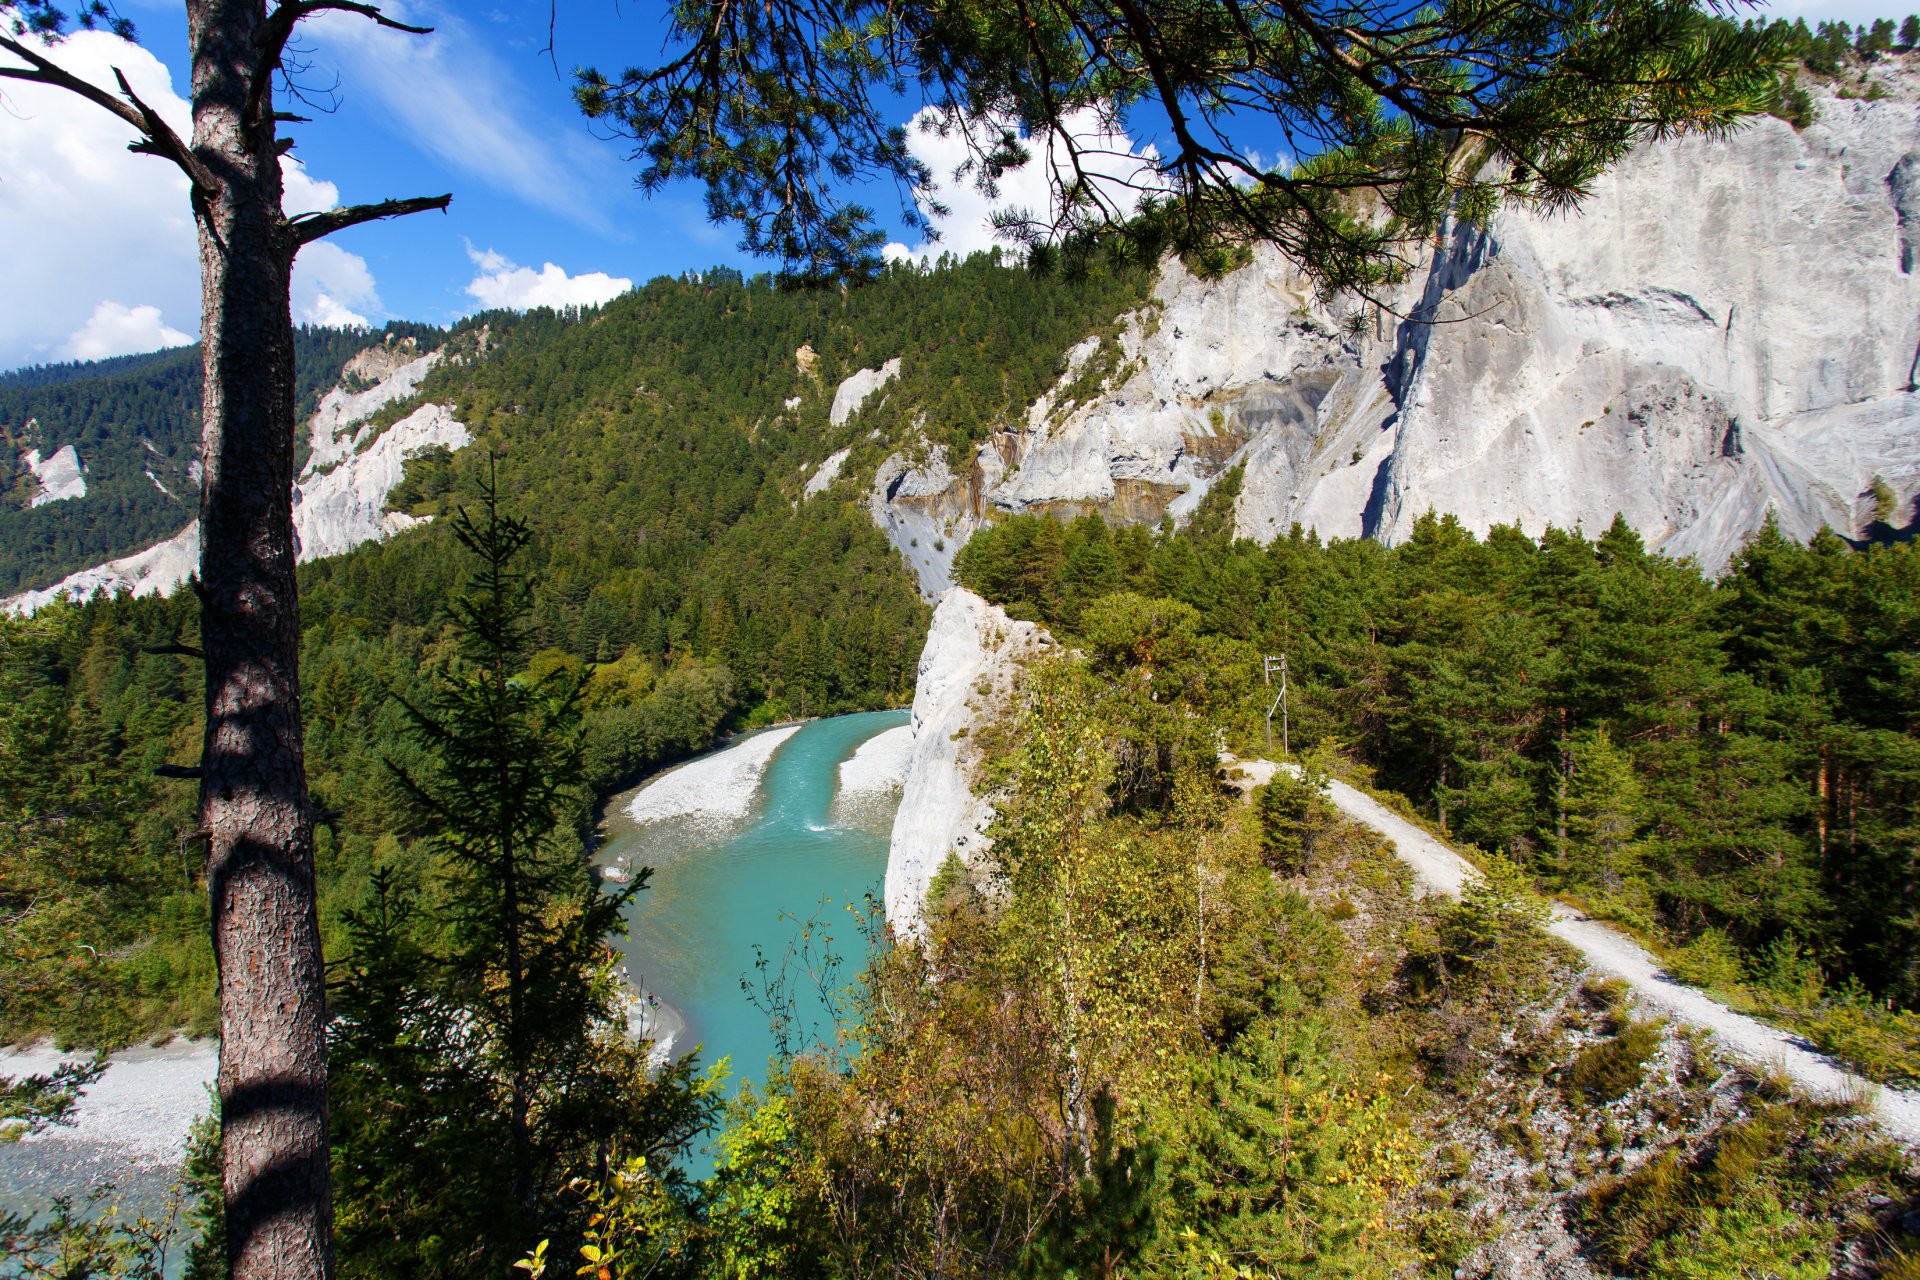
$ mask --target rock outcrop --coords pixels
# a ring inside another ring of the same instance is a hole
[[[368,541],[381,540],[420,522],[415,517],[385,510],[386,498],[403,477],[406,459],[435,445],[457,450],[469,442],[469,432],[447,406],[426,403],[376,436],[363,422],[374,413],[415,393],[420,381],[439,358],[438,352],[392,366],[385,380],[362,392],[330,391],[309,426],[313,451],[294,491],[294,522],[299,558],[304,561],[340,554]],[[45,589],[20,593],[0,605],[13,613],[29,613],[65,596],[82,600],[98,593],[166,594],[182,583],[199,567],[199,532],[196,520],[173,537],[134,554],[76,572]]]
[[[1876,482],[1893,492],[1902,523],[1920,486],[1920,404],[1911,387],[1920,338],[1920,279],[1912,275],[1905,226],[1906,175],[1920,156],[1920,124],[1912,101],[1821,100],[1819,121],[1800,133],[1775,118],[1757,120],[1728,141],[1692,139],[1641,148],[1598,184],[1577,215],[1501,214],[1483,231],[1456,228],[1402,301],[1410,319],[1362,347],[1309,436],[1255,442],[1237,514],[1242,533],[1270,538],[1296,521],[1325,533],[1402,539],[1426,510],[1454,513],[1477,532],[1500,522],[1599,528],[1621,511],[1653,546],[1719,570],[1770,512],[1802,539],[1828,524],[1848,537],[1868,534]],[[1293,469],[1255,464],[1289,445],[1301,459]]]
[[[35,508],[54,502],[82,498],[88,493],[83,466],[74,445],[68,444],[59,448],[50,456],[43,459],[37,449],[31,450],[22,459],[37,481],[38,489],[30,501],[30,506]]]
[[[851,452],[851,448],[843,448],[826,457],[816,469],[803,488],[803,498],[811,498],[826,490],[838,476],[843,466]]]
[[[1053,641],[1034,623],[1011,620],[1003,610],[968,591],[956,588],[945,593],[936,609],[920,661],[910,723],[911,744],[902,797],[894,819],[885,880],[886,919],[898,933],[914,934],[928,885],[950,852],[969,865],[977,865],[989,846],[985,831],[993,812],[990,798],[976,793],[981,749],[975,730],[1007,709],[1019,671]]]
[[[168,594],[197,570],[200,556],[199,527],[196,519],[174,536],[134,554],[77,572],[44,589],[24,592],[7,599],[0,607],[17,614],[29,614],[62,598],[87,599],[96,594],[127,591],[135,595]]]
[[[471,440],[466,426],[454,418],[450,407],[428,402],[392,425],[362,450],[354,452],[328,472],[306,476],[296,487],[294,517],[301,560],[310,560],[341,554],[365,542],[381,540],[421,522],[415,517],[385,510],[387,497],[403,478],[406,459],[435,446],[458,450]]]
[[[879,465],[869,497],[869,515],[914,571],[923,597],[932,603],[953,585],[953,559],[983,520],[979,476],[957,477],[948,464],[945,447],[936,445],[890,455]]]
[[[1889,62],[1889,97],[1876,101],[1817,98],[1818,121],[1803,131],[1764,117],[1725,140],[1691,139],[1644,146],[1603,179],[1575,215],[1503,211],[1485,228],[1452,227],[1382,305],[1323,301],[1272,251],[1219,281],[1201,281],[1169,262],[1148,305],[1123,320],[1117,340],[1090,339],[1069,352],[1057,386],[963,463],[929,451],[896,454],[880,466],[869,499],[874,518],[912,564],[929,599],[949,585],[952,555],[993,512],[1098,510],[1131,522],[1185,517],[1227,467],[1244,466],[1234,518],[1241,535],[1269,541],[1298,523],[1324,535],[1402,540],[1427,510],[1454,514],[1478,533],[1497,523],[1601,529],[1620,511],[1654,547],[1717,572],[1770,514],[1801,539],[1827,525],[1854,539],[1913,531],[1920,483],[1920,233],[1920,80]]]
[[[855,413],[859,411],[873,394],[899,375],[902,362],[900,357],[894,357],[876,369],[860,369],[843,381],[837,388],[829,409],[829,423],[835,427],[841,426]]]
[[[363,425],[378,411],[414,395],[424,379],[442,360],[439,350],[419,356],[411,339],[403,344],[370,348],[352,357],[342,369],[342,384],[327,392],[309,423],[309,456],[301,479],[329,470],[352,455],[372,427]],[[358,392],[348,388],[369,382],[373,384]]]

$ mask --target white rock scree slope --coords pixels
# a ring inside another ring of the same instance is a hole
[[[889,851],[886,879],[886,917],[899,936],[916,937],[927,885],[950,851],[978,866],[989,846],[984,833],[993,816],[993,799],[974,790],[979,777],[973,732],[1002,713],[1026,662],[1053,643],[1035,624],[1010,621],[1003,611],[962,588],[942,596],[919,670],[912,720],[912,756]],[[1740,1014],[1666,975],[1652,956],[1618,931],[1556,904],[1547,931],[1576,947],[1594,971],[1626,981],[1643,1008],[1709,1032],[1735,1058],[1782,1073],[1812,1097],[1865,1101],[1888,1134],[1910,1145],[1920,1145],[1920,1095],[1876,1085],[1842,1068],[1794,1036]],[[1342,812],[1388,839],[1423,891],[1457,897],[1478,872],[1451,848],[1359,790],[1335,780],[1329,798]],[[1222,759],[1229,773],[1249,787],[1265,783],[1280,766],[1268,761]]]
[[[1894,497],[1893,527],[1910,526],[1920,475],[1920,111],[1920,77],[1896,63],[1882,70],[1890,96],[1878,102],[1817,98],[1818,121],[1802,132],[1767,116],[1723,140],[1691,139],[1642,147],[1600,181],[1576,215],[1501,212],[1485,230],[1455,226],[1429,249],[1386,308],[1316,300],[1306,282],[1271,250],[1220,281],[1203,283],[1169,262],[1148,305],[1122,325],[1117,344],[1091,339],[1072,350],[1057,387],[967,460],[934,448],[898,452],[879,466],[869,493],[873,517],[913,566],[929,600],[950,585],[952,555],[993,512],[1103,510],[1111,517],[1150,522],[1185,515],[1229,466],[1245,465],[1235,512],[1238,533],[1266,542],[1298,523],[1323,535],[1403,540],[1423,512],[1453,513],[1478,534],[1498,523],[1600,530],[1620,511],[1652,547],[1718,572],[1771,511],[1790,535],[1805,539],[1825,525],[1856,539],[1872,532],[1876,482]],[[1093,362],[1107,370],[1098,392],[1076,402],[1068,393]]]
[[[471,436],[448,406],[426,403],[375,437],[367,420],[381,409],[415,395],[420,381],[442,358],[438,352],[402,362],[387,348],[373,348],[350,361],[346,372],[381,378],[372,388],[356,393],[337,388],[327,394],[309,424],[310,457],[294,489],[294,521],[300,561],[340,554],[366,542],[381,540],[421,522],[412,516],[384,510],[387,497],[403,477],[406,459],[430,447],[462,448]],[[7,598],[0,607],[26,614],[64,597],[83,599],[101,592],[128,591],[136,595],[167,594],[199,568],[199,533],[197,519],[175,536],[128,556],[71,574],[52,586]],[[72,451],[70,446],[56,453],[49,463]]]
[[[29,450],[22,460],[37,482],[38,490],[30,500],[30,507],[36,508],[54,502],[82,498],[87,492],[83,465],[74,445],[68,443],[43,460],[38,449]]]

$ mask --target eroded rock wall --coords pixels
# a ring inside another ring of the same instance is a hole
[[[945,593],[936,607],[920,661],[910,723],[911,741],[902,796],[892,830],[884,889],[887,921],[898,933],[915,934],[927,887],[951,852],[969,866],[978,866],[990,843],[984,833],[993,813],[991,798],[976,792],[982,753],[977,729],[1007,709],[1018,676],[1027,663],[1053,645],[1046,632],[1033,623],[1010,619],[1004,611],[967,590],[956,588]]]
[[[1454,514],[1478,533],[1497,523],[1601,529],[1620,511],[1654,547],[1719,571],[1770,514],[1801,539],[1827,525],[1854,539],[1913,530],[1920,480],[1920,130],[1920,78],[1896,59],[1884,65],[1890,97],[1875,101],[1817,98],[1818,121],[1803,131],[1764,117],[1729,137],[1646,145],[1600,181],[1577,214],[1502,212],[1486,228],[1450,228],[1383,304],[1321,300],[1277,254],[1264,250],[1222,281],[1200,281],[1170,262],[1148,306],[1069,352],[1057,386],[964,461],[905,450],[881,465],[869,496],[873,515],[913,566],[929,599],[951,584],[951,559],[974,529],[997,512],[1098,512],[1133,523],[1185,518],[1227,467],[1245,466],[1235,513],[1239,533],[1265,542],[1299,523],[1324,535],[1402,540],[1425,511]],[[1895,498],[1891,529],[1876,526],[1876,489]]]
[[[404,361],[387,348],[376,348],[382,359],[355,358],[347,368],[366,376],[383,372],[384,380],[363,391],[331,390],[308,425],[311,453],[294,492],[294,523],[300,561],[341,554],[367,541],[381,540],[419,522],[415,517],[385,510],[387,497],[403,477],[406,458],[436,445],[458,450],[469,442],[469,432],[448,407],[428,402],[375,436],[365,421],[379,410],[415,394],[420,381],[440,358],[439,352]],[[199,528],[196,520],[172,537],[136,553],[76,572],[45,589],[20,593],[0,603],[8,612],[29,613],[63,597],[84,599],[98,593],[167,594],[199,568]]]

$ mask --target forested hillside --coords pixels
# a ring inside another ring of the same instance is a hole
[[[1074,636],[1091,601],[1118,589],[1192,606],[1205,633],[1245,645],[1241,660],[1282,653],[1290,659],[1292,744],[1346,755],[1460,842],[1512,858],[1539,881],[1667,947],[1676,972],[1795,1025],[1884,1079],[1920,1075],[1920,1018],[1891,1012],[1920,1002],[1916,802],[1920,800],[1920,556],[1910,544],[1858,552],[1829,533],[1804,548],[1768,527],[1717,582],[1692,565],[1649,554],[1622,521],[1597,538],[1552,529],[1538,540],[1506,527],[1477,540],[1450,519],[1425,518],[1402,546],[1291,535],[1263,548],[1224,534],[1232,483],[1211,494],[1189,533],[1160,539],[1090,521],[1008,520],[975,536],[958,561],[965,583]]]
[[[1068,348],[1141,300],[1144,280],[1109,276],[1066,287],[978,259],[848,292],[784,292],[726,271],[657,281],[594,312],[478,315],[456,327],[420,393],[469,424],[474,444],[415,456],[390,504],[434,522],[301,570],[304,696],[324,932],[335,1001],[333,1111],[341,1274],[495,1275],[532,1249],[527,1270],[696,1277],[939,1274],[1178,1277],[1498,1274],[1504,1248],[1589,1260],[1597,1272],[1659,1276],[1825,1275],[1840,1258],[1892,1275],[1914,1243],[1898,1215],[1916,1191],[1901,1158],[1842,1110],[1795,1103],[1670,1025],[1646,1022],[1540,933],[1535,886],[1580,900],[1662,946],[1677,972],[1796,1027],[1885,1080],[1919,1074],[1920,937],[1914,929],[1920,562],[1910,545],[1858,552],[1829,535],[1804,548],[1768,529],[1720,581],[1646,550],[1633,531],[1471,534],[1430,517],[1399,547],[1294,534],[1263,547],[1230,536],[1239,474],[1227,471],[1183,531],[1007,515],[979,531],[956,563],[962,581],[1069,641],[979,733],[1000,803],[990,863],[937,877],[923,939],[887,949],[840,1004],[840,1052],[787,1060],[728,1109],[689,1064],[652,1076],[623,1034],[584,851],[596,797],[739,726],[906,701],[928,617],[913,579],[866,510],[874,464],[920,437],[962,454],[1057,380]],[[0,623],[0,1035],[103,1045],[214,1024],[205,883],[191,830],[191,782],[155,776],[199,749],[195,600],[102,598]],[[1329,811],[1314,782],[1335,768],[1403,794],[1436,826],[1481,851],[1488,882],[1456,904],[1419,898],[1379,842]],[[504,907],[485,823],[500,797],[452,785],[477,760],[536,772],[539,809],[513,834],[546,896]],[[1217,751],[1261,752],[1259,656],[1289,656],[1292,741],[1308,772],[1240,798],[1219,786]],[[528,525],[505,588],[476,572],[476,496],[496,477],[506,518]],[[517,928],[552,945],[535,1027],[516,1031],[502,939]],[[900,374],[836,427],[828,409],[842,378],[899,357]],[[678,1157],[703,1130],[721,1133],[716,1175],[694,1183]],[[845,477],[806,494],[821,461],[845,448]],[[501,1100],[524,1086],[540,1101],[521,1122]]]
[[[28,368],[0,376],[0,596],[46,585],[75,570],[140,549],[174,534],[198,513],[197,482],[191,470],[198,447],[202,378],[197,346],[142,355]],[[305,326],[296,329],[296,392],[298,411],[304,418],[340,379],[342,366],[357,352],[388,337],[436,341],[443,332],[431,326],[397,322],[375,332]],[[29,508],[35,482],[19,458],[31,447],[45,456],[68,444],[75,447],[85,468],[86,497]]]
[[[658,281],[595,312],[484,315],[462,323],[422,396],[453,405],[473,430],[474,446],[416,457],[391,502],[420,514],[444,513],[471,498],[475,479],[496,465],[507,509],[531,522],[528,673],[584,675],[585,771],[589,789],[573,797],[568,826],[583,833],[593,798],[652,766],[707,746],[721,727],[901,703],[910,696],[927,613],[904,566],[845,487],[801,502],[804,480],[833,449],[884,450],[912,423],[957,440],[976,439],[1057,377],[1064,349],[1138,299],[1141,279],[1106,277],[1070,288],[977,258],[931,275],[903,270],[858,293],[782,292],[727,271]],[[188,661],[148,650],[195,640],[197,605],[185,590],[168,600],[101,599],[0,622],[8,718],[0,760],[0,807],[16,819],[0,833],[0,897],[38,908],[0,932],[15,997],[4,1002],[0,1039],[49,1031],[87,1043],[117,1043],[164,1027],[210,1027],[212,988],[200,868],[186,839],[193,784],[153,778],[155,764],[191,762],[199,746],[199,696]],[[345,946],[344,919],[379,866],[417,889],[428,872],[410,852],[424,829],[387,765],[412,758],[395,694],[416,702],[453,661],[447,607],[463,571],[449,528],[442,522],[302,568],[303,683],[312,788],[331,819],[319,838],[323,920],[331,955]],[[828,427],[828,406],[840,378],[899,356],[901,377],[840,429]],[[62,859],[64,846],[99,854]]]

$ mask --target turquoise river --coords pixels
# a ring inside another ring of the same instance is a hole
[[[723,828],[672,819],[636,824],[629,812],[634,791],[615,798],[606,807],[605,838],[597,861],[654,868],[649,887],[633,899],[628,937],[620,943],[631,978],[669,1008],[660,1012],[661,1034],[673,1033],[675,1054],[699,1046],[702,1064],[729,1058],[734,1082],[764,1079],[767,1060],[776,1046],[765,999],[766,978],[786,970],[796,1043],[828,1034],[820,987],[844,986],[856,977],[868,956],[868,936],[861,925],[880,896],[897,789],[859,807],[837,802],[838,767],[865,741],[908,720],[905,712],[873,712],[808,722],[776,749],[746,816]],[[828,954],[839,957],[838,970],[827,974],[819,962]]]
[[[631,978],[658,997],[655,1024],[674,1033],[675,1054],[700,1046],[701,1064],[730,1058],[733,1088],[746,1079],[762,1080],[774,1042],[766,1016],[742,990],[742,979],[757,981],[756,956],[764,952],[774,969],[812,920],[815,952],[828,945],[842,960],[836,981],[845,985],[859,973],[869,950],[857,918],[880,893],[897,788],[869,793],[863,806],[848,806],[836,795],[840,763],[875,734],[907,722],[904,711],[849,715],[807,723],[784,740],[761,777],[734,779],[742,805],[737,819],[715,826],[676,817],[638,824],[629,812],[636,789],[608,801],[598,862],[654,866],[652,885],[633,900],[629,937],[619,941]],[[83,1196],[102,1181],[116,1184],[124,1211],[162,1213],[178,1160],[129,1145],[125,1134],[132,1126],[159,1140],[183,1131],[207,1103],[201,1083],[212,1071],[211,1047],[176,1045],[166,1051],[136,1050],[132,1076],[80,1102],[81,1124],[18,1143],[0,1143],[0,1211],[37,1212],[51,1195]],[[819,1001],[798,1000],[799,1027],[822,1030]],[[697,1174],[711,1168],[711,1155],[697,1152],[689,1163]],[[815,991],[805,974],[790,989],[802,997]]]

